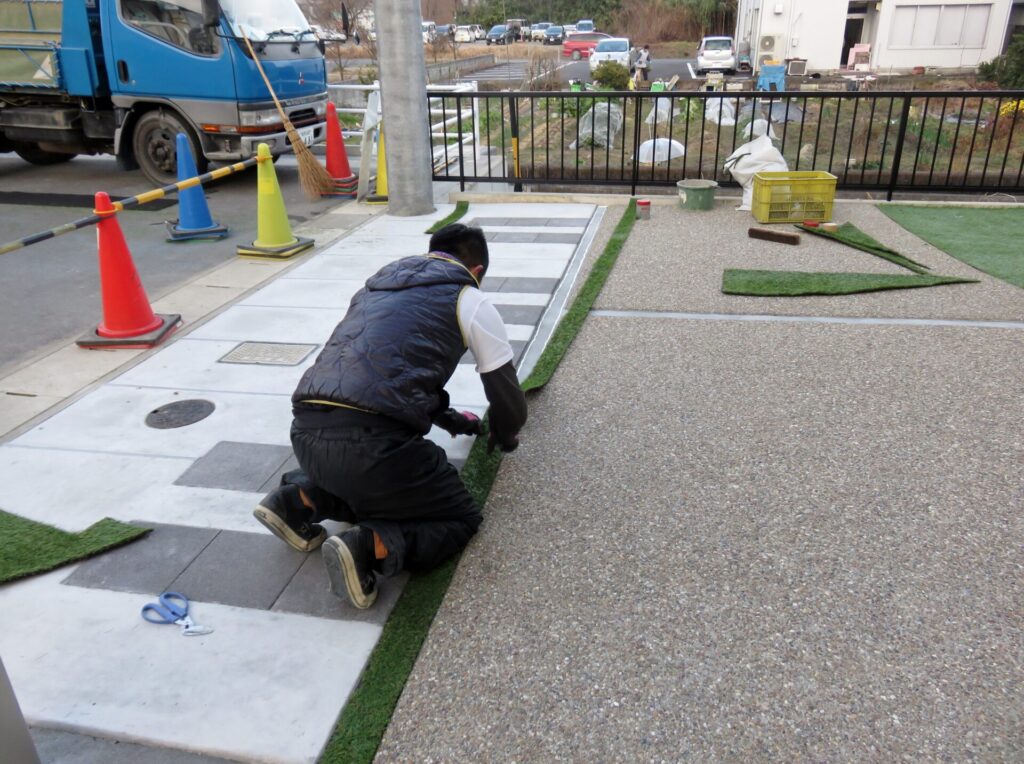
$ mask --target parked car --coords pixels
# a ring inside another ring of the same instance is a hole
[[[496,45],[506,45],[515,40],[515,31],[504,25],[494,25],[489,31],[486,36],[486,41],[487,45],[495,44]]]
[[[563,43],[565,39],[565,34],[562,26],[549,26],[544,32],[543,45],[559,44]]]
[[[732,37],[724,36],[709,36],[702,39],[697,52],[696,65],[697,74],[703,74],[710,70],[725,71],[731,73],[735,72],[737,65],[736,51]]]
[[[609,38],[609,35],[598,32],[593,32],[579,33],[579,32],[566,38],[562,46],[562,56],[566,57],[570,57],[574,60],[578,60],[589,57],[594,49],[600,41]]]
[[[601,40],[593,50],[589,58],[589,67],[592,74],[601,63],[608,61],[617,63],[630,70],[636,55],[628,38],[613,38]]]
[[[578,33],[591,32],[595,32],[596,28],[593,20],[588,19],[578,20],[575,26],[575,31]]]
[[[549,22],[540,22],[532,25],[530,35],[531,41],[544,41],[544,34],[547,28],[553,25]]]
[[[450,37],[454,36],[455,29],[455,25],[451,24],[442,24],[436,26],[436,36],[439,38]]]
[[[426,44],[433,42],[437,36],[437,28],[435,22],[431,21],[423,21],[421,25],[423,41]]]
[[[576,26],[573,24],[566,24],[562,26],[563,31],[563,35],[567,37],[568,36],[576,32]]]
[[[470,26],[476,40],[484,40],[486,37],[486,30],[480,25],[475,24]]]
[[[458,26],[455,28],[454,39],[456,43],[464,43],[473,42],[477,39],[471,27],[469,26]]]

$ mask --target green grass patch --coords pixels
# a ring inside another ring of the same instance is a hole
[[[975,280],[926,274],[904,275],[900,274],[838,273],[728,269],[723,273],[722,292],[727,294],[753,296],[788,296],[843,295],[886,290],[916,288],[959,283],[976,283]]]
[[[636,219],[635,200],[631,200],[605,248],[595,262],[592,269],[572,305],[561,320],[531,373],[523,384],[523,390],[528,391],[543,387],[548,382],[581,328],[608,278],[631,231]]]
[[[999,209],[983,208],[907,206],[899,205],[879,205],[880,210],[895,222],[942,251],[980,271],[1024,289],[1024,208]]]
[[[358,764],[372,761],[433,620],[447,590],[458,563],[457,556],[432,571],[412,575],[383,629],[381,636],[357,685],[353,690],[320,760],[320,764]],[[563,319],[530,377],[523,385],[524,389],[536,389],[548,381],[578,331],[605,282],[635,221],[635,202],[631,201],[610,240],[573,304]],[[501,451],[487,454],[485,437],[476,439],[461,473],[463,481],[479,506],[484,506],[501,463]],[[557,339],[558,350],[551,351]]]
[[[149,532],[149,529],[126,524],[107,518],[99,521],[80,533],[71,533],[0,510],[0,584],[51,570],[74,561],[80,560],[134,540]]]
[[[463,217],[468,210],[469,203],[465,201],[458,201],[454,211],[446,217],[438,221],[426,230],[427,235],[435,233],[442,228],[457,221]]]
[[[919,274],[925,273],[929,270],[928,266],[918,263],[872,238],[852,224],[844,222],[835,233],[825,231],[818,227],[811,227],[800,224],[796,226],[805,232],[831,239],[874,255]]]

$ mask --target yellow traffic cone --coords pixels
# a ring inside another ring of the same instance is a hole
[[[263,258],[285,259],[293,256],[313,246],[315,240],[308,238],[295,236],[292,232],[268,146],[262,143],[258,145],[257,184],[257,239],[248,246],[239,245],[235,250],[239,256]]]
[[[377,167],[376,185],[374,195],[367,197],[366,202],[370,204],[386,204],[388,201],[388,193],[387,170],[385,146],[384,131],[383,124],[380,125],[378,136]]]

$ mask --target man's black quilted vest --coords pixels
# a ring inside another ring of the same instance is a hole
[[[457,317],[458,296],[465,286],[478,286],[472,275],[461,263],[436,255],[406,257],[387,265],[366,282],[366,286],[353,297],[347,313],[310,369],[305,372],[292,398],[293,402],[320,401],[343,404],[381,414],[402,421],[421,433],[429,432],[432,415],[442,407],[441,391],[457,367],[466,347]]]

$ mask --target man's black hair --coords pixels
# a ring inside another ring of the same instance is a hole
[[[432,235],[429,244],[430,251],[443,252],[455,257],[467,267],[482,265],[486,273],[489,263],[489,254],[487,242],[484,233],[480,228],[467,226],[460,223],[454,223],[443,227]]]

